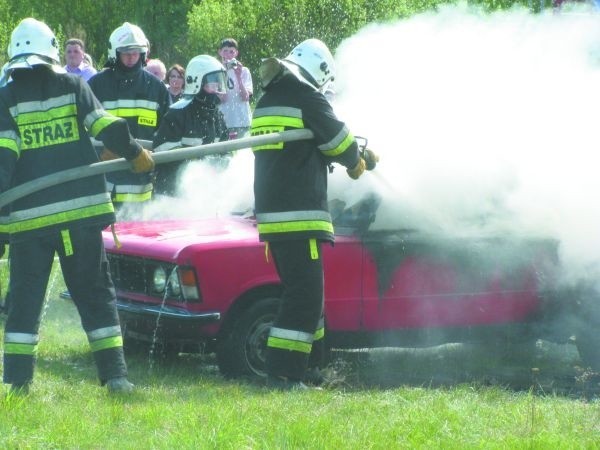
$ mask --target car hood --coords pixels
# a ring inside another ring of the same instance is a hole
[[[190,220],[172,220],[120,222],[114,225],[115,239],[109,227],[103,231],[104,244],[108,252],[113,253],[132,254],[157,258],[172,260],[183,250],[191,246],[211,249],[218,245],[219,249],[227,245],[238,246],[253,246],[260,245],[255,221],[253,219],[237,217]]]

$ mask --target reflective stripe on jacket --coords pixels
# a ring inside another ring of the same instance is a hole
[[[135,138],[152,141],[169,106],[169,94],[164,84],[150,73],[140,68],[126,72],[116,68],[108,68],[97,74],[89,80],[90,87],[104,108],[113,115],[124,118],[128,123],[131,133]],[[106,178],[113,185],[117,187],[112,193],[114,202],[142,202],[150,199],[152,195],[152,175],[147,173],[141,174],[135,174],[129,171],[120,171],[107,174]],[[139,189],[130,189],[122,186],[139,186]]]
[[[121,136],[125,122],[105,112],[86,83],[79,77],[68,74],[57,74],[42,66],[36,66],[32,69],[21,70],[14,74],[13,80],[0,90],[0,164],[7,179],[3,180],[2,189],[14,187],[53,173],[98,162],[97,155],[90,141],[89,135],[106,137]],[[104,176],[98,175],[56,185],[34,193],[15,201],[10,205],[8,222],[1,226],[0,231],[8,231],[13,239],[21,239],[31,235],[40,235],[58,229],[78,224],[106,226],[114,221],[114,210],[106,191]],[[124,156],[131,157],[138,151],[137,147],[123,146]]]
[[[358,162],[358,147],[354,138],[344,123],[337,119],[331,107],[323,95],[289,75],[270,86],[258,102],[253,116],[251,132],[252,136],[305,128],[313,130],[314,138],[309,140],[269,144],[254,147],[255,165],[254,190],[256,214],[260,239],[264,241],[311,238],[333,241],[333,228],[327,205],[327,186],[328,164],[335,162],[353,168]]]

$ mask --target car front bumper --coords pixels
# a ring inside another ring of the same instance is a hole
[[[185,309],[166,305],[151,305],[119,299],[117,301],[117,308],[119,312],[135,316],[152,316],[157,318],[170,319],[174,319],[178,321],[191,322],[195,324],[208,324],[220,322],[221,317],[221,312],[191,312]]]

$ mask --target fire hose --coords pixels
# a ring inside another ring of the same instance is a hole
[[[209,155],[224,154],[240,149],[276,143],[311,139],[315,136],[309,128],[300,130],[292,130],[233,140],[197,146],[182,148],[161,152],[157,152],[152,155],[155,164],[160,164],[198,158]],[[16,200],[46,188],[66,182],[101,174],[130,169],[130,163],[123,158],[101,162],[73,168],[51,174],[22,184],[6,191],[0,195],[0,208]],[[138,141],[144,146],[149,146],[149,141]]]

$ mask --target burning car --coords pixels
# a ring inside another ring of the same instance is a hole
[[[436,236],[414,229],[383,231],[369,230],[378,206],[376,198],[368,198],[349,208],[333,208],[336,237],[335,247],[324,246],[326,343],[332,348],[421,347],[453,342],[478,342],[504,345],[541,338],[556,342],[576,341],[583,362],[595,370],[600,370],[600,343],[596,313],[589,307],[596,298],[592,290],[578,286],[570,289],[560,288],[555,284],[560,268],[557,242],[547,239],[488,236],[463,238]],[[272,260],[266,258],[264,244],[259,242],[254,217],[234,216],[202,220],[168,220],[117,223],[118,247],[109,229],[103,235],[117,294],[119,311],[126,346],[141,341],[157,343],[172,351],[215,351],[220,371],[227,376],[263,376],[266,340],[279,303],[282,288]]]

